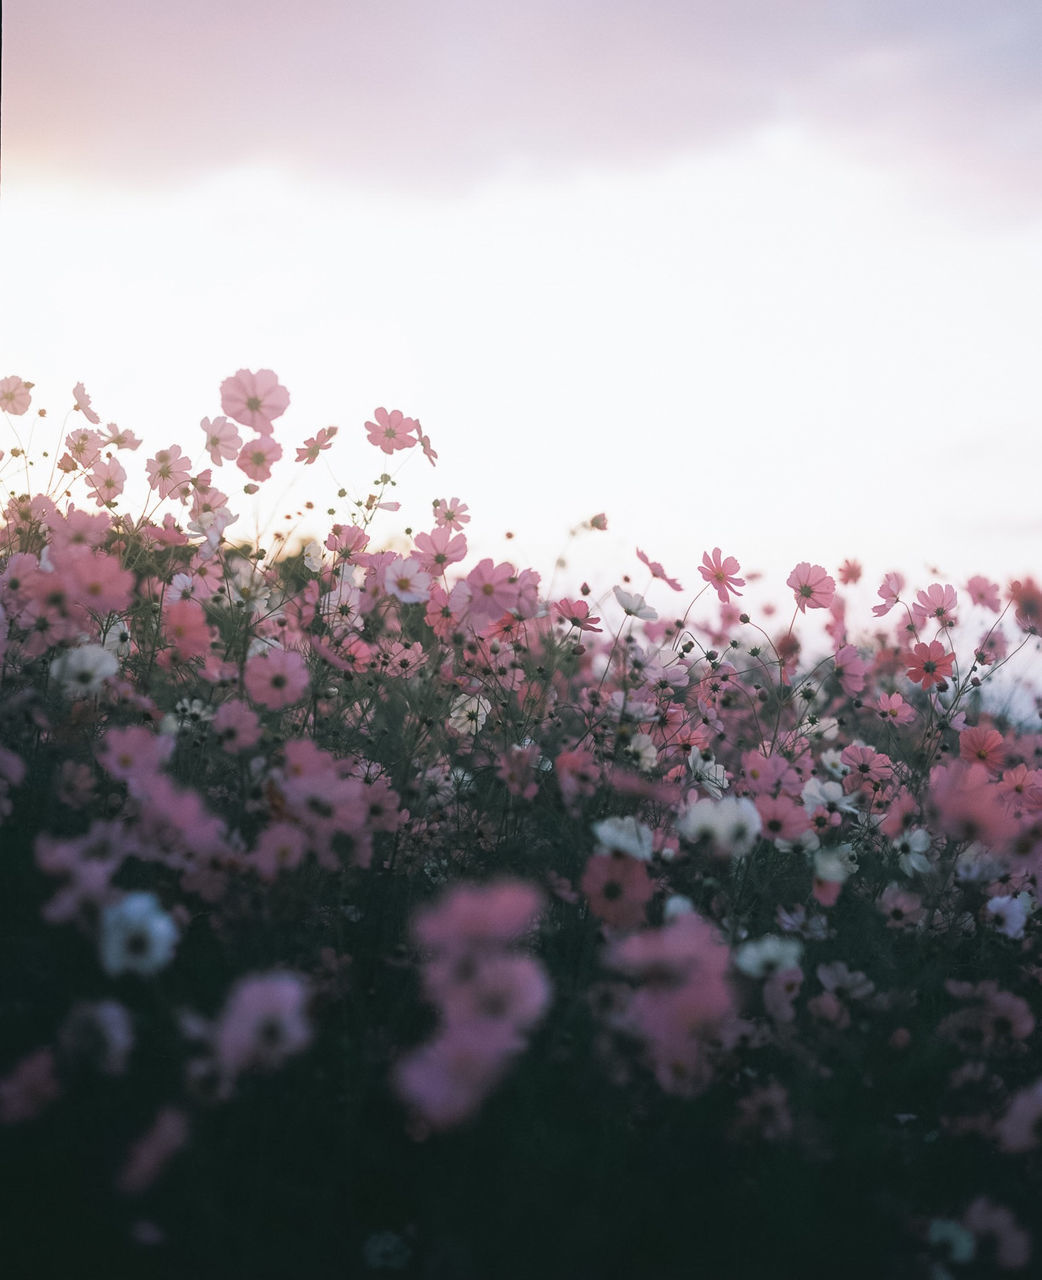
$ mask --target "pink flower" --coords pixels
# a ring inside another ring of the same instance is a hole
[[[1005,744],[1002,734],[995,729],[982,726],[978,726],[963,730],[959,737],[959,758],[971,764],[978,763],[983,764],[992,775],[997,775],[1002,769],[1005,757]]]
[[[930,619],[935,619],[940,627],[953,627],[956,621],[954,610],[957,604],[957,594],[950,584],[943,585],[935,583],[924,591],[919,591],[912,607],[913,618],[917,630],[921,630]]]
[[[140,1195],[153,1184],[173,1156],[187,1143],[189,1135],[188,1118],[182,1110],[168,1105],[161,1108],[150,1128],[134,1145],[116,1182],[117,1189],[127,1195]]]
[[[862,575],[862,567],[859,562],[849,559],[845,559],[838,571],[839,580],[842,585],[849,585],[856,584],[860,579]]]
[[[211,421],[208,417],[201,419],[200,425],[206,436],[206,449],[214,466],[221,466],[223,460],[230,460],[236,457],[241,447],[242,442],[235,426],[225,416],[219,416]]]
[[[954,654],[946,652],[942,643],[936,640],[932,642],[915,644],[911,652],[905,655],[908,678],[914,683],[919,683],[925,689],[944,684],[951,675],[954,662]]]
[[[0,380],[0,409],[15,416],[20,416],[26,412],[31,402],[30,390],[34,384],[24,382],[20,377],[12,376]]]
[[[576,601],[567,598],[563,598],[554,605],[555,611],[571,626],[581,631],[599,632],[603,629],[595,625],[602,619],[591,616],[589,606],[585,601]]]
[[[261,435],[244,445],[236,461],[238,467],[253,481],[264,481],[270,477],[272,464],[278,461],[282,455],[282,447],[269,435]]]
[[[1042,628],[1042,591],[1033,578],[1029,577],[1022,581],[1018,580],[1011,582],[1008,592],[1008,598],[1015,608],[1015,617],[1018,627],[1031,634],[1037,634]]]
[[[699,573],[705,581],[715,587],[721,604],[727,604],[731,594],[738,596],[742,594],[737,588],[745,585],[745,580],[737,577],[740,565],[736,558],[731,556],[722,559],[720,547],[714,547],[711,557],[707,551],[703,555],[702,564],[699,568]]]
[[[260,740],[261,732],[260,722],[256,713],[244,703],[235,698],[221,704],[214,716],[212,727],[225,751],[233,754],[253,747]]]
[[[412,926],[413,935],[419,944],[436,952],[455,953],[476,948],[494,948],[506,946],[523,938],[533,927],[543,906],[543,895],[534,885],[519,880],[506,880],[480,885],[462,884],[444,894],[434,905],[423,908],[416,914]]]
[[[996,613],[1000,610],[999,586],[980,574],[969,578],[966,588],[972,602],[976,605],[982,606]]]
[[[384,576],[384,585],[387,592],[403,603],[423,603],[429,599],[431,580],[430,575],[422,571],[419,560],[397,556],[387,565]]]
[[[438,456],[437,452],[433,450],[429,437],[422,433],[418,420],[415,425],[417,441],[420,445],[423,452],[428,461],[434,466]]]
[[[150,487],[158,491],[160,498],[165,498],[172,494],[176,494],[189,483],[191,465],[190,461],[182,452],[179,446],[173,444],[169,449],[161,450],[152,458],[146,461],[146,470],[148,474]]]
[[[305,440],[303,447],[298,447],[296,461],[309,465],[316,461],[320,453],[330,447],[338,429],[335,425],[319,430],[315,436]]]
[[[876,704],[876,709],[882,718],[897,724],[909,724],[915,717],[914,708],[907,704],[899,693],[892,694],[881,694]]]
[[[644,862],[621,854],[615,855],[595,854],[589,858],[580,885],[589,902],[590,910],[601,920],[618,928],[630,930],[645,922],[645,906],[655,892],[655,882],[649,877]]]
[[[280,385],[274,372],[265,368],[254,373],[241,368],[234,376],[227,379],[221,384],[221,402],[223,412],[236,421],[266,436],[271,434],[273,420],[283,414],[288,406],[290,399],[288,391]]]
[[[307,1048],[312,1038],[312,1031],[306,1015],[308,992],[303,979],[294,973],[272,973],[246,977],[238,982],[230,994],[215,1032],[214,1045],[216,1058],[227,1086],[242,1072],[249,1069],[270,1070],[279,1066],[286,1058]]]
[[[376,409],[374,415],[376,422],[366,421],[369,441],[388,454],[414,446],[417,442],[414,432],[418,431],[419,425],[414,419],[405,417],[400,410],[389,411],[382,407]]]
[[[863,690],[865,685],[865,676],[869,666],[859,655],[855,647],[851,645],[844,645],[836,652],[834,660],[836,674],[846,695],[853,696]]]
[[[414,540],[415,548],[420,554],[420,564],[424,571],[433,575],[442,575],[449,564],[456,563],[465,558],[467,549],[466,538],[461,534],[454,534],[448,525],[436,527],[431,533],[418,533]]]
[[[108,506],[123,490],[126,479],[126,471],[115,458],[96,462],[87,477],[87,484],[98,506]]]
[[[805,612],[807,608],[827,608],[832,601],[836,589],[834,581],[821,566],[802,561],[794,569],[787,580],[787,585],[793,589],[795,601],[800,612]]]
[[[667,575],[662,565],[658,562],[653,562],[641,549],[637,548],[636,552],[638,559],[648,567],[653,577],[662,580],[675,591],[679,591],[683,589],[680,583]]]
[[[517,587],[514,567],[506,562],[495,565],[491,558],[484,558],[466,576],[466,581],[471,591],[470,614],[472,619],[479,624],[495,620],[517,604]]]
[[[244,674],[244,685],[249,696],[257,704],[275,710],[279,710],[298,701],[308,688],[309,678],[307,667],[301,655],[294,650],[273,649],[261,654],[256,654],[247,661]]]
[[[477,1110],[499,1082],[524,1043],[512,1025],[484,1022],[464,1023],[446,1029],[434,1040],[417,1048],[397,1063],[393,1073],[395,1091],[402,1100],[410,1105],[433,1129],[444,1130],[460,1123]]]
[[[434,519],[437,525],[461,530],[463,524],[470,522],[467,505],[454,496],[451,500],[437,499],[433,502]]]
[[[902,575],[896,572],[892,572],[885,575],[883,581],[877,593],[881,598],[883,603],[873,607],[873,614],[877,617],[882,617],[887,615],[898,601],[900,594],[904,587],[905,581]]]
[[[87,420],[94,425],[100,424],[100,416],[91,409],[91,400],[85,391],[84,385],[81,381],[74,386],[73,393],[75,402],[74,411],[82,411]]]

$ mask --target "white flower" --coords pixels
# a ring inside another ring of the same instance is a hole
[[[728,796],[718,800],[701,798],[680,813],[676,821],[676,828],[679,834],[694,844],[704,839],[710,843],[719,857],[742,857],[750,852],[762,828],[762,821],[754,803],[747,797]]]
[[[633,617],[643,620],[656,620],[658,616],[657,612],[647,605],[642,595],[627,593],[617,586],[612,589],[615,597],[627,616]]]
[[[802,944],[795,939],[768,934],[760,938],[743,943],[734,953],[734,964],[739,971],[754,978],[760,978],[776,970],[784,970],[797,967],[802,953]]]
[[[1013,896],[998,896],[991,898],[984,908],[995,919],[998,930],[1010,939],[1019,939],[1023,937],[1025,924],[1035,905],[1030,894],[1023,892]]]
[[[663,908],[663,917],[664,921],[670,921],[684,915],[694,913],[694,905],[691,899],[683,895],[673,894],[666,901]]]
[[[707,793],[715,799],[719,799],[729,786],[726,770],[710,754],[708,758],[700,753],[692,751],[687,759],[693,779],[699,783]]]
[[[153,974],[166,966],[172,958],[179,935],[175,921],[161,908],[158,898],[150,892],[131,892],[120,901],[106,907],[101,914],[100,961],[105,972],[111,976],[132,972],[145,976]]]
[[[839,750],[830,748],[822,752],[820,759],[821,766],[836,779],[842,779],[849,771],[849,767],[841,760],[841,754]]]
[[[63,691],[67,696],[74,699],[93,695],[99,691],[105,679],[116,674],[119,669],[119,663],[115,655],[102,646],[95,644],[85,644],[77,648],[66,651],[53,660],[50,665],[50,676],[62,685]]]
[[[658,752],[651,737],[647,733],[639,732],[632,736],[625,746],[626,755],[633,761],[639,771],[649,772],[656,765],[658,758]]]
[[[899,855],[899,865],[906,875],[924,874],[930,871],[932,864],[926,855],[931,845],[931,838],[928,832],[921,828],[910,828],[892,842],[893,848]]]
[[[620,852],[642,861],[650,861],[652,856],[653,832],[633,815],[622,817],[611,817],[593,824],[592,829],[598,840],[611,851]]]
[[[315,540],[311,540],[306,545],[303,551],[303,560],[307,568],[313,572],[317,572],[321,569],[323,561],[322,554],[322,546]]]
[[[837,781],[825,781],[816,777],[811,777],[802,789],[802,804],[810,813],[819,808],[823,808],[830,812],[853,814],[859,813],[857,804],[844,792],[841,784]]]
[[[844,883],[857,868],[857,860],[850,845],[842,845],[817,851],[814,856],[814,868],[816,880],[831,883]]]
[[[490,704],[484,699],[477,696],[464,695],[455,699],[451,707],[448,722],[449,726],[458,733],[476,735],[484,725],[490,710]]]

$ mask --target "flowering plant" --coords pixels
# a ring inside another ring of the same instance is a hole
[[[174,444],[144,462],[148,501],[138,517],[122,511],[135,435],[101,420],[79,383],[69,413],[81,415],[42,489],[33,485],[32,383],[0,379],[7,442],[0,552],[1,1128],[16,1175],[1,1212],[6,1262],[65,1275],[69,1256],[138,1274],[244,1273],[567,1276],[609,1273],[757,1276],[798,1253],[800,1274],[960,1276],[1023,1271],[1034,1257],[1042,1092],[1038,1021],[1042,1008],[1042,742],[1034,706],[1002,704],[998,674],[1038,649],[1042,591],[1033,579],[924,584],[913,596],[897,571],[884,576],[871,627],[857,631],[846,610],[861,565],[795,565],[789,628],[738,610],[741,565],[717,546],[701,555],[699,589],[679,620],[670,605],[682,583],[645,552],[601,601],[584,586],[546,593],[535,570],[469,555],[466,504],[435,497],[429,527],[385,547],[376,526],[394,478],[385,473],[308,540],[275,535],[272,551],[231,534],[238,518],[213,476],[231,463],[260,491],[283,453],[275,428],[292,402],[272,370],[240,370],[220,386],[220,416],[201,419],[205,465]],[[437,456],[416,419],[381,408],[354,434],[386,454]],[[347,434],[326,426],[297,448],[295,466],[311,466]],[[827,615],[821,654],[794,629],[807,609]]]

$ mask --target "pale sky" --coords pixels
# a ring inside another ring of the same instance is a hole
[[[462,496],[483,552],[528,562],[548,575],[569,527],[605,510],[610,533],[585,540],[570,559],[575,574],[636,572],[635,544],[694,589],[702,550],[715,546],[783,580],[794,562],[863,558],[870,574],[937,563],[949,576],[1038,574],[1042,539],[1038,491],[1042,318],[1042,8],[1031,2],[746,0],[663,3],[362,3],[187,0],[175,7],[126,1],[21,0],[3,14],[0,373],[29,378],[56,423],[81,379],[103,417],[146,437],[127,469],[172,442],[201,457],[199,417],[219,413],[219,382],[239,368],[274,368],[293,397],[278,433],[288,450],[324,425],[338,424],[337,481],[364,493],[382,458],[364,445],[363,422],[378,404],[418,417],[441,455],[435,472],[418,456],[403,471],[401,521],[425,528],[432,496]],[[302,471],[293,501],[326,501],[335,480]]]

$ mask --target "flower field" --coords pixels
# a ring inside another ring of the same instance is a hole
[[[383,470],[366,497],[340,495],[320,538],[238,538],[231,490],[252,499],[271,483],[290,395],[271,370],[240,370],[219,387],[220,414],[143,463],[134,432],[103,424],[81,383],[60,429],[48,423],[21,377],[1,379],[3,524],[0,534],[0,1142],[8,1175],[0,1209],[4,1275],[411,1277],[447,1280],[835,1276],[948,1278],[1039,1274],[1042,1147],[1042,741],[1036,696],[1042,589],[1034,579],[909,582],[888,572],[869,616],[853,616],[860,565],[799,562],[766,607],[746,606],[747,571],[719,546],[668,570],[638,549],[611,592],[547,587],[536,570],[470,554],[466,502],[435,496],[419,528],[390,529],[392,476]],[[380,407],[351,444],[380,467],[438,459],[418,420]],[[297,449],[295,468],[325,464],[347,435],[327,426]],[[149,500],[136,516],[124,512],[128,470],[136,465]]]

